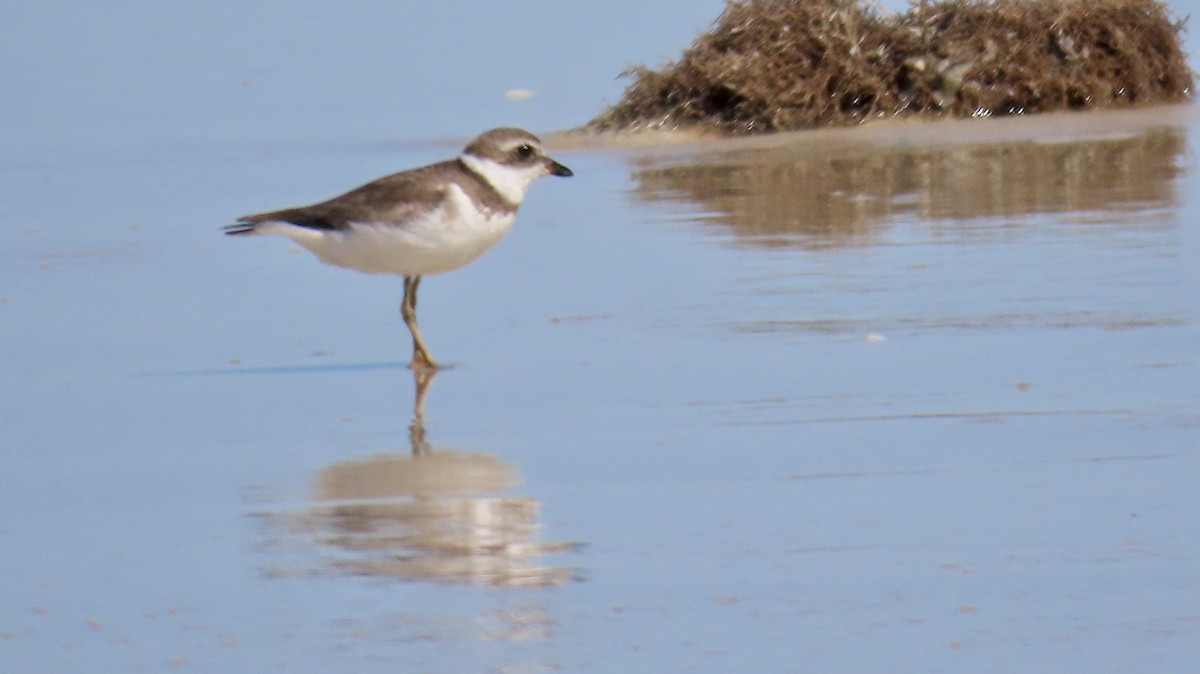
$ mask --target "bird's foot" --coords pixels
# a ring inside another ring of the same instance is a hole
[[[410,370],[417,374],[426,373],[434,373],[447,367],[434,360],[427,350],[418,345],[414,347],[412,358],[408,366]]]
[[[425,358],[414,356],[408,365],[409,369],[416,373],[429,372],[436,372],[444,367],[439,364],[430,358]]]

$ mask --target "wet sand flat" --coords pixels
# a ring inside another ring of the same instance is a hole
[[[272,671],[684,671],[758,668],[767,671],[1009,671],[1034,665],[1061,671],[1179,670],[1197,644],[1195,515],[1197,216],[1193,108],[972,124],[883,125],[822,136],[567,151],[581,181],[535,189],[514,235],[475,267],[427,283],[427,337],[454,365],[431,381],[413,381],[395,308],[400,284],[322,267],[276,240],[235,247],[204,228],[172,231],[187,251],[138,226],[100,235],[33,224],[3,251],[6,337],[5,576],[15,581],[0,623],[6,660],[33,671],[251,668]]]
[[[422,327],[433,351],[453,367],[432,378],[414,378],[399,312],[401,281],[325,267],[285,240],[230,241],[219,229],[241,213],[329,196],[371,177],[452,154],[463,136],[501,121],[565,129],[581,116],[547,84],[505,81],[485,104],[458,93],[373,127],[374,98],[362,109],[288,97],[282,74],[302,71],[325,83],[398,40],[368,11],[361,52],[274,54],[261,68],[208,72],[213,108],[184,95],[184,116],[139,78],[173,83],[189,59],[148,59],[135,50],[103,91],[126,91],[129,104],[87,126],[50,124],[80,107],[45,112],[45,126],[17,120],[0,156],[0,573],[9,582],[0,613],[0,669],[16,671],[544,672],[1189,671],[1200,639],[1196,524],[1200,394],[1196,355],[1200,257],[1196,108],[1186,105],[1124,112],[944,123],[897,123],[742,140],[552,135],[550,146],[576,177],[533,186],[510,236],[473,265],[422,284]],[[544,68],[572,83],[602,54]],[[507,34],[533,20],[516,9],[517,19],[490,17]],[[517,104],[500,94],[527,83],[537,94]],[[449,62],[442,72],[474,77],[474,63]],[[496,48],[497,73],[523,72]],[[355,79],[344,90],[380,92]]]

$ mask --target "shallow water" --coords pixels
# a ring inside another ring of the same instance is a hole
[[[1200,119],[1190,106],[1136,112],[942,124],[893,124],[748,141],[578,149],[556,138],[576,178],[537,183],[508,239],[474,265],[422,284],[422,325],[433,353],[454,366],[429,381],[413,380],[399,311],[400,281],[326,268],[285,240],[222,238],[218,226],[243,213],[323,197],[376,175],[453,152],[442,140],[498,122],[562,129],[596,108],[583,74],[655,58],[662,36],[630,37],[632,54],[583,55],[579,64],[547,64],[539,77],[572,90],[504,78],[533,61],[498,68],[485,106],[450,88],[424,114],[396,105],[413,127],[391,136],[372,105],[274,107],[261,89],[299,96],[283,76],[302,65],[320,83],[378,55],[367,47],[327,64],[305,53],[215,55],[242,31],[205,14],[219,40],[210,46],[169,15],[82,36],[101,42],[152,34],[212,58],[139,59],[135,49],[102,75],[132,73],[141,102],[95,117],[96,134],[30,113],[5,130],[0,187],[0,320],[5,348],[0,383],[0,571],[10,586],[0,607],[0,660],[12,671],[590,672],[777,671],[1188,671],[1200,642],[1196,523],[1200,392],[1196,361],[1200,194],[1195,154]],[[172,70],[206,74],[212,99],[158,100],[143,82],[166,81]],[[351,34],[388,13],[378,7],[334,28]],[[588,32],[577,13],[551,47]],[[539,93],[517,104],[500,95],[520,85]],[[682,34],[682,43],[716,13],[709,7]],[[422,21],[442,26],[457,8],[449,7]],[[57,17],[29,15],[32,28]]]

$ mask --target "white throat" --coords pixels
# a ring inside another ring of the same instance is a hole
[[[501,164],[489,159],[477,157],[471,154],[464,154],[459,157],[468,168],[482,177],[495,188],[498,193],[508,202],[517,205],[521,203],[530,184],[544,174],[544,169],[540,164],[524,168],[517,168]]]

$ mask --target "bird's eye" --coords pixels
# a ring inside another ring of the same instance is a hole
[[[521,144],[515,150],[518,157],[522,159],[527,159],[532,157],[535,153],[534,148],[528,144]]]

